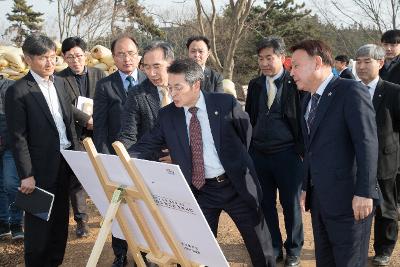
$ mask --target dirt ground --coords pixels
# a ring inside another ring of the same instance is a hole
[[[79,239],[74,235],[75,224],[71,216],[70,220],[69,239],[63,265],[61,266],[70,267],[76,267],[85,266],[99,230],[101,218],[97,210],[92,203],[88,200],[90,211],[90,221],[89,225],[91,230],[89,236]],[[234,266],[251,266],[250,261],[242,240],[236,228],[233,223],[227,215],[223,213],[220,222],[218,237],[218,241],[228,261]],[[0,241],[0,266],[8,267],[23,266],[23,242],[14,242],[9,239],[4,239]],[[313,237],[312,233],[310,213],[306,213],[303,217],[305,237],[304,245],[301,257],[301,267],[310,267],[315,266]],[[100,258],[98,266],[110,267],[114,258],[111,247],[111,238],[109,237]],[[397,244],[391,260],[391,266],[400,266],[400,245]],[[372,247],[373,239],[373,233],[371,239],[369,253],[370,258],[375,254]],[[280,215],[281,229],[284,229],[282,213],[280,209]],[[129,265],[127,266],[132,266],[133,261],[132,257],[128,257]],[[370,261],[368,266],[371,266]],[[284,266],[282,264],[277,266]]]

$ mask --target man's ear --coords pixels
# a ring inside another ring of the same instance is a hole
[[[194,83],[192,88],[196,91],[199,91],[201,87],[200,84],[201,86],[201,80],[199,80]]]
[[[319,56],[315,56],[314,58],[316,65],[316,70],[320,69],[323,65],[322,58]]]

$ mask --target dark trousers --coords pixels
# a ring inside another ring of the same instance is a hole
[[[69,194],[70,194],[71,205],[73,210],[74,215],[74,219],[77,223],[77,221],[81,221],[88,222],[87,207],[86,202],[87,194],[84,189],[83,187],[75,175],[71,175],[70,184],[70,190]]]
[[[330,216],[326,216],[320,206],[319,200],[317,196],[318,192],[313,191],[311,198],[311,211],[315,248],[316,266],[325,267],[367,267],[369,241],[372,222],[374,211],[366,219],[355,221],[353,213],[340,215],[334,217]]]
[[[128,245],[126,240],[120,239],[116,237],[112,236],[112,247],[115,257],[117,257],[126,256],[127,254]]]
[[[302,162],[299,156],[293,148],[280,152],[269,154],[262,153],[252,148],[250,153],[255,165],[258,177],[262,188],[263,194],[262,206],[266,221],[271,234],[275,256],[278,256],[282,251],[282,246],[285,247],[287,255],[300,256],[301,250],[304,242],[304,238],[301,209],[299,204],[302,180]],[[279,220],[276,206],[277,192],[279,190],[279,200],[283,209],[284,219],[287,236],[285,243],[282,242],[282,235],[279,226]]]
[[[47,189],[55,194],[55,199],[53,205],[52,212],[49,221],[45,221],[28,213],[25,214],[25,222],[24,226],[25,232],[24,242],[25,262],[25,267],[53,267],[61,265],[63,261],[68,235],[69,211],[69,199],[68,194],[70,170],[63,158],[61,160],[59,171],[57,187],[55,189]]]
[[[240,232],[250,256],[253,266],[257,267],[274,266],[276,265],[272,247],[270,234],[262,214],[255,209],[247,205],[234,188],[229,179],[219,183],[215,180],[206,180],[206,184],[202,187],[200,191],[196,190],[195,195],[199,205],[214,235],[217,236],[218,223],[221,212],[224,211],[230,216]]]
[[[376,255],[380,255],[391,256],[397,241],[398,237],[398,229],[397,196],[396,179],[394,176],[392,179],[378,180],[379,185],[382,193],[382,198],[376,212],[375,218],[374,231],[374,249]]]

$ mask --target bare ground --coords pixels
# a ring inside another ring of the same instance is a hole
[[[91,230],[88,237],[77,239],[74,233],[75,224],[71,216],[70,223],[69,238],[63,266],[68,267],[76,267],[85,266],[97,236],[100,226],[101,216],[89,199],[90,221],[89,225]],[[220,220],[218,237],[218,241],[228,261],[234,266],[251,266],[250,261],[242,240],[236,228],[233,223],[227,215],[223,214]],[[9,239],[2,239],[0,242],[0,266],[8,267],[23,266],[23,242],[14,242]],[[313,237],[312,233],[310,213],[306,213],[303,217],[305,237],[304,245],[301,257],[301,267],[310,267],[315,266]],[[110,267],[114,257],[111,248],[111,238],[109,237],[101,255],[98,266]],[[397,244],[391,260],[391,266],[400,266],[400,245]],[[375,254],[372,247],[373,239],[373,233],[371,236],[369,254],[370,258]],[[280,217],[281,229],[284,229],[282,213],[280,209]],[[131,264],[127,266],[132,266],[133,259],[130,256],[128,259]],[[374,266],[369,262],[369,266]],[[277,266],[284,266],[282,264]]]

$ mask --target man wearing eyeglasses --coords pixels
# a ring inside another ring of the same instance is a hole
[[[139,84],[146,79],[145,74],[138,69],[139,60],[138,51],[138,44],[134,38],[129,36],[121,36],[113,41],[111,45],[112,55],[118,70],[109,76],[102,79],[97,83],[94,98],[93,122],[94,124],[93,138],[95,146],[100,153],[111,154],[116,154],[112,147],[112,143],[117,140],[121,127],[121,115],[129,90],[133,90],[134,86]],[[125,266],[127,263],[126,259],[127,245],[126,241],[113,237],[112,244],[115,256],[113,267]]]
[[[68,65],[66,69],[56,74],[65,79],[65,88],[70,98],[71,102],[77,137],[81,140],[88,136],[92,136],[93,122],[92,116],[77,108],[78,99],[80,96],[88,98],[93,98],[97,81],[105,77],[105,73],[101,70],[96,68],[87,67],[85,62],[86,60],[85,52],[87,47],[83,39],[76,37],[69,37],[63,41],[61,50],[64,58]],[[74,219],[77,225],[75,231],[77,238],[87,236],[88,232],[88,228],[87,224],[88,220],[86,201],[87,196],[85,191],[76,176],[72,175],[70,183],[70,194],[71,204],[74,214]]]

